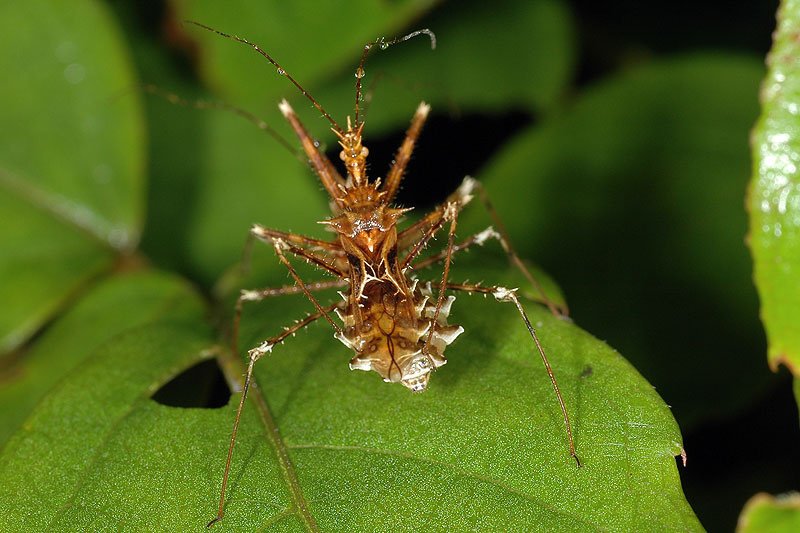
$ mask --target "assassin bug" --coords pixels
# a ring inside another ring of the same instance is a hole
[[[498,301],[512,303],[518,311],[543,362],[561,408],[571,457],[581,466],[575,450],[568,413],[553,372],[536,333],[514,289],[474,284],[455,284],[448,281],[453,254],[492,239],[498,240],[511,261],[539,291],[553,313],[560,314],[513,250],[481,184],[468,176],[440,206],[402,230],[397,227],[406,210],[392,205],[430,107],[420,102],[392,165],[384,179],[368,179],[366,170],[367,148],[361,143],[364,123],[360,115],[364,66],[368,55],[375,46],[381,49],[426,34],[435,48],[435,35],[427,28],[390,41],[382,39],[365,44],[356,73],[355,119],[342,128],[321,105],[265,51],[251,41],[190,21],[199,27],[254,48],[297,88],[330,123],[342,149],[340,153],[347,174],[343,177],[314,141],[285,99],[278,106],[300,141],[304,152],[331,200],[332,216],[322,221],[335,235],[334,240],[322,240],[254,225],[248,235],[270,245],[295,282],[293,286],[241,291],[236,306],[232,342],[235,353],[243,304],[281,294],[304,294],[317,310],[248,351],[249,361],[230,440],[217,514],[208,527],[223,519],[231,461],[241,416],[256,362],[288,337],[318,319],[325,319],[334,330],[334,337],[354,352],[349,368],[376,372],[387,382],[400,383],[414,393],[426,390],[432,372],[446,363],[445,350],[465,329],[447,321],[455,298],[446,291],[458,291],[491,295]],[[460,242],[455,241],[458,214],[477,194],[494,220],[497,230],[491,227]],[[306,284],[289,259],[289,255],[300,258],[335,276],[333,280]],[[435,285],[421,282],[411,274],[416,269],[442,263],[442,275]],[[421,258],[420,254],[435,235],[446,228],[447,247],[432,256]],[[326,288],[342,288],[342,301],[323,306],[313,293]],[[263,127],[251,115],[233,109]]]

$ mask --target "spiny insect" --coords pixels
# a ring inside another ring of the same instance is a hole
[[[425,28],[393,40],[378,39],[365,45],[356,72],[355,120],[347,119],[347,127],[343,129],[287,71],[255,43],[195,22],[188,22],[253,48],[294,85],[330,123],[339,143],[346,176],[342,176],[307,131],[286,99],[280,102],[279,109],[294,130],[311,165],[331,199],[332,216],[320,222],[336,235],[333,240],[323,240],[254,225],[249,235],[270,245],[295,282],[292,286],[242,291],[237,301],[233,331],[235,351],[243,304],[281,294],[304,294],[317,310],[248,351],[249,362],[228,450],[217,514],[208,527],[223,519],[227,484],[239,423],[256,362],[293,333],[319,319],[325,319],[334,330],[334,337],[354,352],[349,368],[376,372],[387,382],[399,383],[415,393],[426,390],[432,372],[446,363],[445,350],[464,330],[462,326],[447,323],[454,297],[448,290],[491,295],[499,302],[510,302],[516,307],[546,368],[563,415],[570,454],[580,466],[574,445],[569,417],[555,377],[533,326],[513,288],[451,283],[449,277],[452,255],[489,239],[497,239],[513,263],[539,291],[552,312],[559,314],[512,248],[482,186],[469,176],[440,206],[402,230],[397,227],[404,213],[410,210],[392,206],[403,176],[431,107],[421,102],[385,178],[368,179],[366,162],[369,151],[362,143],[364,123],[360,115],[365,60],[374,47],[382,48],[426,34],[435,48],[435,35]],[[477,193],[498,228],[491,227],[462,241],[455,242],[458,215]],[[287,256],[293,256],[311,263],[334,276],[333,280],[305,283]],[[412,274],[416,269],[441,263],[443,272],[435,284],[420,281]],[[447,230],[447,244],[442,251],[421,259],[420,253],[440,231]],[[314,292],[341,287],[342,300],[326,306],[319,302]],[[267,130],[263,123],[234,108],[236,112]]]

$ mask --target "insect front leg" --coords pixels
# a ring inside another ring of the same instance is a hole
[[[448,233],[448,240],[444,260],[442,275],[435,310],[431,322],[431,326],[422,352],[430,358],[428,350],[432,342],[435,330],[435,326],[438,322],[442,307],[444,303],[455,240],[455,234],[458,215],[464,204],[457,201],[452,201],[445,204],[443,215],[443,220],[450,222]]]
[[[341,249],[337,244],[296,234],[270,229],[257,224],[252,226],[249,232],[242,258],[243,271],[245,265],[249,264],[253,239],[257,239],[275,246],[279,241],[281,250],[276,252],[281,262],[289,267],[290,272],[295,271],[283,256],[283,248],[336,275],[338,279],[308,284],[298,280],[296,276],[296,285],[277,288],[266,288],[254,290],[242,290],[236,302],[232,332],[232,350],[234,354],[238,354],[238,339],[240,322],[245,302],[259,301],[272,296],[313,292],[328,288],[345,286],[344,274],[335,264],[335,260],[331,261],[325,257],[317,255],[303,247],[315,248],[335,258],[341,257],[343,253]],[[318,310],[320,306],[311,298]]]
[[[579,468],[581,464],[575,449],[571,425],[565,402],[561,393],[554,373],[538,336],[516,294],[516,289],[511,289],[500,286],[487,287],[473,284],[448,284],[446,289],[491,295],[499,302],[508,302],[514,304],[522,319],[536,347],[544,365],[561,408],[568,441],[569,453],[575,460]]]

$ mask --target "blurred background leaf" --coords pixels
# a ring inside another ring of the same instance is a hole
[[[4,221],[0,228],[0,244],[4,257],[0,269],[0,352],[6,352],[20,345],[43,324],[82,286],[111,264],[113,250],[129,250],[136,246],[143,217],[143,123],[137,94],[115,101],[115,93],[132,86],[133,77],[126,49],[102,5],[85,3],[75,6],[38,0],[22,4],[5,2],[0,8],[4,28],[0,35],[0,45],[11,52],[0,57],[0,67],[7,75],[0,87],[0,96],[6,103],[0,110],[0,205]]]
[[[561,282],[574,315],[606,335],[615,346],[626,346],[637,367],[657,384],[687,429],[701,419],[742,409],[763,388],[768,374],[752,353],[764,343],[758,331],[742,330],[741,326],[757,319],[757,296],[748,282],[751,265],[743,243],[747,223],[741,204],[748,174],[747,133],[757,113],[757,102],[752,99],[763,71],[758,62],[749,58],[699,54],[631,69],[610,80],[588,87],[568,112],[525,130],[492,160],[481,175],[513,239],[523,256],[532,257],[567,280]],[[703,389],[714,390],[713,400],[697,402],[693,392]],[[476,215],[462,226],[479,228],[486,216]],[[698,341],[681,345],[676,329]],[[600,284],[586,272],[602,273],[607,282]],[[725,362],[709,356],[709,352],[726,353]],[[736,368],[736,372],[715,372],[722,365]],[[729,88],[720,96],[718,86]]]
[[[774,532],[778,533],[796,531],[800,528],[800,494],[791,493],[777,497],[778,498],[762,493],[756,495],[747,502],[737,526],[738,533]]]

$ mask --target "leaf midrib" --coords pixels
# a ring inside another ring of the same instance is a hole
[[[280,434],[268,404],[259,387],[255,386],[250,389],[250,400],[256,404],[265,431],[265,435],[272,446],[292,500],[293,508],[292,512],[297,514],[308,531],[316,532],[320,531],[315,519],[308,509],[308,504],[301,487],[294,467],[289,456],[288,449]],[[218,357],[221,368],[230,371],[225,373],[230,387],[234,390],[242,390],[244,386],[242,378],[245,374],[246,369],[242,361],[229,350],[223,350]]]

